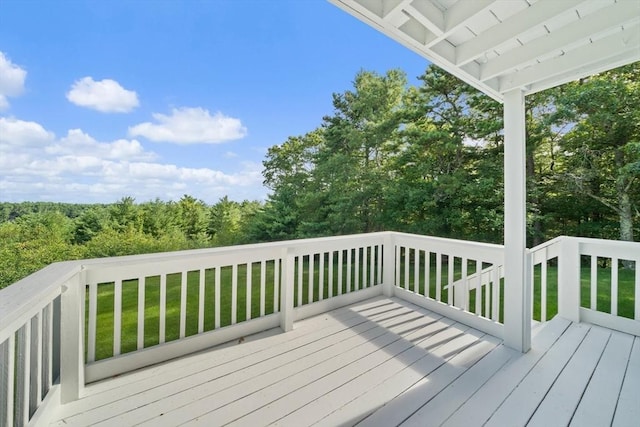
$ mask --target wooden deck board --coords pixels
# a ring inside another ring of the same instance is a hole
[[[612,334],[607,346],[571,421],[571,426],[578,427],[591,423],[595,425],[611,425],[624,378],[626,368],[630,355],[634,340],[631,335],[621,334]],[[610,398],[602,398],[609,396]]]
[[[640,337],[636,337],[634,341],[633,348],[627,364],[624,380],[618,401],[612,425],[615,427],[627,427],[637,426],[640,419]]]
[[[61,407],[55,426],[110,426],[133,425],[166,426],[184,425],[291,426],[320,425],[403,426],[548,425],[635,425],[640,416],[640,338],[585,324],[574,324],[558,317],[537,327],[531,352],[521,354],[507,348],[497,339],[401,300],[379,297],[296,323],[294,331],[285,334],[272,330],[249,337],[241,344],[236,342],[88,386],[84,398]]]

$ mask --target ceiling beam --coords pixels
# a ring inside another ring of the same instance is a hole
[[[448,37],[456,31],[467,24],[474,16],[475,14],[480,13],[488,9],[495,4],[496,0],[478,0],[471,2],[460,2],[456,3],[444,13],[444,32],[430,40],[426,45],[430,47],[440,42]]]
[[[598,11],[555,31],[509,51],[481,66],[480,75],[480,80],[487,80],[508,72],[553,51],[557,51],[570,44],[582,39],[587,39],[592,36],[621,24],[640,23],[639,3],[631,1],[625,1],[612,4],[610,7]]]
[[[483,32],[476,37],[457,47],[457,52],[455,65],[460,66],[474,60],[488,51],[518,36],[532,28],[543,23],[556,16],[571,9],[575,9],[583,0],[539,0],[538,2]]]
[[[406,11],[431,32],[437,36],[440,36],[444,30],[444,17],[442,13],[431,1],[428,0],[423,2],[413,2],[407,6]]]
[[[640,54],[640,24],[624,30],[568,52],[561,56],[548,60],[500,79],[499,91],[503,93],[516,88],[526,87],[531,84],[553,78],[560,75],[580,73],[582,69],[590,68],[589,66],[619,55],[625,55]]]

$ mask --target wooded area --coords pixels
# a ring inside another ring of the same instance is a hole
[[[235,202],[226,197],[211,206],[186,194],[177,203],[157,200],[137,204],[131,196],[109,205],[86,205],[40,202],[0,203],[0,289],[52,262],[68,259],[100,257],[308,237],[388,230],[498,243],[503,241],[503,163],[502,106],[433,65],[420,77],[420,86],[408,86],[405,73],[396,69],[381,75],[363,70],[355,76],[352,90],[332,95],[334,111],[314,130],[270,148],[264,162],[264,182],[271,192],[266,202]],[[527,97],[528,244],[532,246],[561,234],[633,241],[640,228],[640,65],[635,64]]]

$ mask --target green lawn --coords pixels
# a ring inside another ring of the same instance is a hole
[[[98,284],[96,355],[96,361],[113,356],[113,327],[114,283]],[[121,353],[133,351],[137,347],[138,280],[123,281],[122,292],[122,314]],[[160,281],[159,275],[145,279],[145,323],[144,338],[145,348],[159,343],[159,315]],[[166,342],[179,338],[180,314],[181,274],[167,275],[166,292]],[[192,271],[187,273],[187,294],[186,337],[198,333],[199,271]],[[634,271],[619,269],[619,295],[618,314],[625,317],[634,318]],[[220,327],[231,324],[231,295],[232,267],[222,267],[220,273]],[[207,269],[205,275],[204,331],[214,330],[215,308],[215,269]],[[598,271],[598,291],[597,310],[610,313],[611,267],[600,267]],[[557,267],[549,266],[547,270],[547,320],[557,314]],[[246,306],[247,296],[246,287],[247,269],[244,264],[238,267],[237,308],[237,323],[246,320]],[[260,317],[260,282],[261,266],[259,262],[251,265],[252,286],[251,291],[251,318]],[[265,314],[274,313],[274,262],[266,262]],[[540,281],[541,269],[539,265],[534,271],[534,319],[540,320]],[[589,307],[590,268],[584,267],[582,271],[582,307]],[[309,267],[308,257],[305,257],[303,265],[302,305],[309,303],[308,287]],[[436,292],[436,278],[435,257],[432,253],[428,295],[433,298]],[[314,287],[311,301],[319,301],[319,259],[317,255],[314,262]],[[442,301],[447,301],[448,291],[444,288],[448,281],[449,268],[443,260],[442,275]],[[333,259],[333,294],[338,295],[338,270],[337,257]],[[418,293],[425,295],[424,266],[422,262],[419,271]],[[455,281],[462,277],[462,267],[460,258],[455,258],[453,273]],[[414,267],[412,254],[409,267],[409,290],[414,290]],[[295,264],[294,305],[298,306],[298,263]],[[325,283],[323,290],[324,298],[328,297],[328,259],[326,259],[324,270]],[[346,260],[345,256],[342,271],[342,293],[347,293]],[[405,279],[404,256],[399,271],[398,285],[404,287]],[[360,283],[365,267],[368,282],[370,273],[370,254],[367,265],[359,265]],[[470,292],[469,310],[475,312],[475,291]],[[504,285],[501,280],[500,319],[502,322]],[[474,262],[469,261],[467,267],[468,274],[474,273],[477,267]],[[355,268],[351,270],[351,289],[355,288]],[[377,266],[374,262],[374,279],[378,277]],[[481,315],[486,315],[483,301]]]
[[[113,356],[114,294],[114,283],[98,284],[96,331],[96,361]],[[138,288],[138,279],[122,282],[122,313],[121,354],[137,349]],[[145,313],[144,346],[149,347],[159,343],[160,288],[160,276],[145,277]],[[180,323],[181,274],[167,274],[166,287],[166,319],[165,342],[179,338]],[[198,333],[199,297],[200,271],[187,272],[187,286],[185,335],[189,336]],[[221,267],[220,278],[220,327],[231,325],[232,277],[232,267]],[[214,330],[215,310],[215,269],[206,269],[205,275],[204,331]],[[247,266],[241,264],[238,268],[237,283],[237,323],[246,320],[246,294]],[[251,318],[260,317],[260,284],[261,266],[259,262],[251,265]],[[266,266],[265,297],[265,314],[274,313],[274,261],[267,261]],[[306,256],[303,263],[302,292],[301,298],[302,305],[309,304],[309,260]],[[317,255],[314,262],[314,285],[311,298],[312,302],[319,300],[319,258]],[[369,252],[367,265],[362,265],[362,255],[359,270],[359,288],[363,288],[362,275],[366,267],[367,282],[369,282],[371,256]],[[338,295],[338,267],[337,256],[333,258],[333,295]],[[329,294],[328,276],[329,272],[328,259],[325,257],[323,297],[327,298]],[[294,277],[294,306],[298,306],[298,265],[296,262]],[[347,293],[347,265],[345,256],[342,269],[342,293]],[[355,262],[351,272],[351,289],[355,290],[356,280]],[[89,292],[87,287],[85,319],[88,319]],[[374,278],[377,278],[377,264],[374,263]],[[85,330],[88,330],[88,320],[85,321]],[[89,338],[86,331],[85,341]]]

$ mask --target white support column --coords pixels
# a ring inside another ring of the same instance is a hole
[[[530,278],[527,272],[528,257],[526,247],[526,146],[524,93],[519,89],[504,93],[504,197],[505,209],[504,232],[505,255],[504,328],[504,341],[506,345],[522,352],[529,351],[531,342],[531,287]]]
[[[395,240],[392,233],[390,232],[384,237],[383,246],[383,292],[385,296],[390,297],[394,296],[395,282],[395,271],[397,266],[395,264],[396,260],[395,257]]]
[[[84,337],[82,301],[85,297],[85,272],[80,272],[66,283],[61,296],[61,308],[60,369],[61,403],[65,404],[80,398],[84,385]]]
[[[282,261],[282,281],[280,295],[281,299],[280,304],[280,327],[284,332],[288,332],[293,329],[294,315],[294,292],[293,288],[295,275],[294,276],[295,261],[295,257],[289,248],[284,248],[281,255]]]

